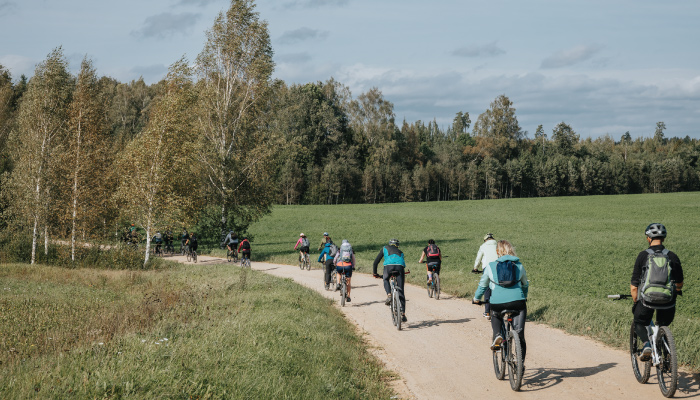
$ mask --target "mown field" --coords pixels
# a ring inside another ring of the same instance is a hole
[[[329,300],[288,280],[225,265],[175,265],[160,271],[114,271],[6,264],[0,267],[0,399],[44,398],[233,399],[268,399],[389,398],[392,394],[386,382],[392,378],[367,351],[354,329]]]
[[[368,205],[305,206],[279,206],[250,229],[254,236],[253,259],[295,265],[297,254],[292,249],[301,231],[310,237],[314,252],[326,230],[337,243],[347,238],[356,250],[360,272],[371,273],[372,262],[382,246],[392,237],[399,238],[412,273],[408,281],[421,284],[425,281],[424,267],[417,262],[429,238],[435,239],[447,257],[443,264],[442,284],[446,291],[469,297],[474,293],[479,277],[471,273],[478,248],[486,232],[493,232],[497,239],[508,239],[513,243],[527,270],[531,285],[529,301],[529,319],[563,329],[571,333],[590,336],[617,347],[625,348],[631,320],[631,301],[612,301],[605,298],[608,294],[629,293],[631,271],[638,253],[647,247],[643,230],[650,222],[662,222],[670,232],[665,245],[679,255],[685,271],[685,287],[672,328],[675,335],[681,361],[700,371],[700,350],[696,336],[700,329],[700,273],[697,268],[700,257],[700,193],[656,194],[522,199]]]

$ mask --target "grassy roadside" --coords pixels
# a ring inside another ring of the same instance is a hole
[[[371,273],[372,263],[381,247],[392,237],[399,238],[409,266],[415,273],[409,275],[409,282],[422,285],[425,280],[424,266],[416,263],[429,238],[435,239],[445,255],[442,277],[443,290],[469,298],[473,295],[480,276],[470,273],[478,249],[486,232],[493,232],[497,239],[508,239],[513,243],[527,270],[531,285],[529,305],[529,320],[546,323],[575,334],[587,335],[619,348],[625,348],[631,320],[631,302],[607,300],[606,294],[628,293],[632,268],[637,254],[646,248],[643,231],[650,222],[663,222],[670,231],[666,246],[678,254],[684,266],[685,280],[684,296],[680,299],[673,327],[681,362],[700,371],[700,350],[695,339],[700,323],[700,271],[696,267],[700,252],[697,242],[700,229],[700,193],[676,193],[615,196],[601,196],[366,205],[308,206],[279,206],[250,229],[256,240],[253,244],[253,259],[295,265],[297,256],[293,247],[301,231],[311,238],[312,252],[318,246],[323,232],[327,231],[336,242],[348,238],[356,251],[360,272]]]
[[[225,265],[193,266],[178,265],[163,271],[104,271],[21,265],[1,265],[0,270],[0,369],[0,398],[199,398],[203,399],[234,398],[387,398],[392,394],[386,383],[389,375],[368,352],[353,328],[329,300],[292,282],[253,271],[245,271]]]

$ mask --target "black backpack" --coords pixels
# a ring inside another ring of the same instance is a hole
[[[244,250],[250,250],[250,242],[246,239],[241,242],[241,249]]]
[[[499,282],[493,282],[500,286],[508,288],[516,285],[519,280],[518,277],[518,270],[517,266],[514,262],[510,260],[498,262],[496,269],[497,277]]]

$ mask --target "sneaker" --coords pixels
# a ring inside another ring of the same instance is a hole
[[[643,346],[643,349],[639,359],[644,362],[649,361],[651,358],[652,350],[650,345],[649,342],[645,342]]]
[[[500,349],[501,344],[503,340],[503,339],[499,334],[494,340],[491,346],[491,350],[496,350]]]
[[[483,313],[483,317],[484,317],[489,321],[491,320],[491,316],[490,313],[486,312]]]
[[[325,284],[324,286],[325,290],[329,290],[329,284]]]
[[[336,291],[341,289],[341,285],[339,284],[337,284],[335,289]]]
[[[405,314],[406,313],[404,313],[401,318],[402,322],[407,322],[407,318]]]
[[[348,296],[346,296],[346,302],[351,302],[351,298]]]
[[[389,306],[391,303],[391,295],[389,295],[391,294],[387,295],[386,299],[384,303],[385,303],[385,305]]]

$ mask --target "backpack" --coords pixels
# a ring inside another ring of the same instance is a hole
[[[670,260],[668,256],[669,251],[665,249],[662,251],[656,252],[651,249],[647,249],[648,256],[646,265],[642,274],[642,286],[640,292],[640,296],[644,303],[648,305],[664,305],[672,302],[674,290],[671,279],[671,269]]]
[[[427,248],[427,256],[430,257],[439,257],[440,255],[440,251],[439,247],[435,244],[429,244]]]
[[[301,241],[301,246],[304,247],[309,247],[310,245],[308,238],[304,237],[303,237]]]
[[[334,258],[338,251],[338,249],[337,245],[334,244],[336,243],[331,242],[329,248],[329,256]]]
[[[352,257],[353,251],[351,246],[341,246],[340,251],[340,260],[344,262],[352,262]]]
[[[250,242],[246,239],[241,242],[241,246],[240,246],[242,250],[250,250]]]
[[[514,262],[510,260],[497,262],[496,273],[499,282],[493,282],[500,286],[508,288],[516,285],[518,281],[518,270],[517,266]]]

